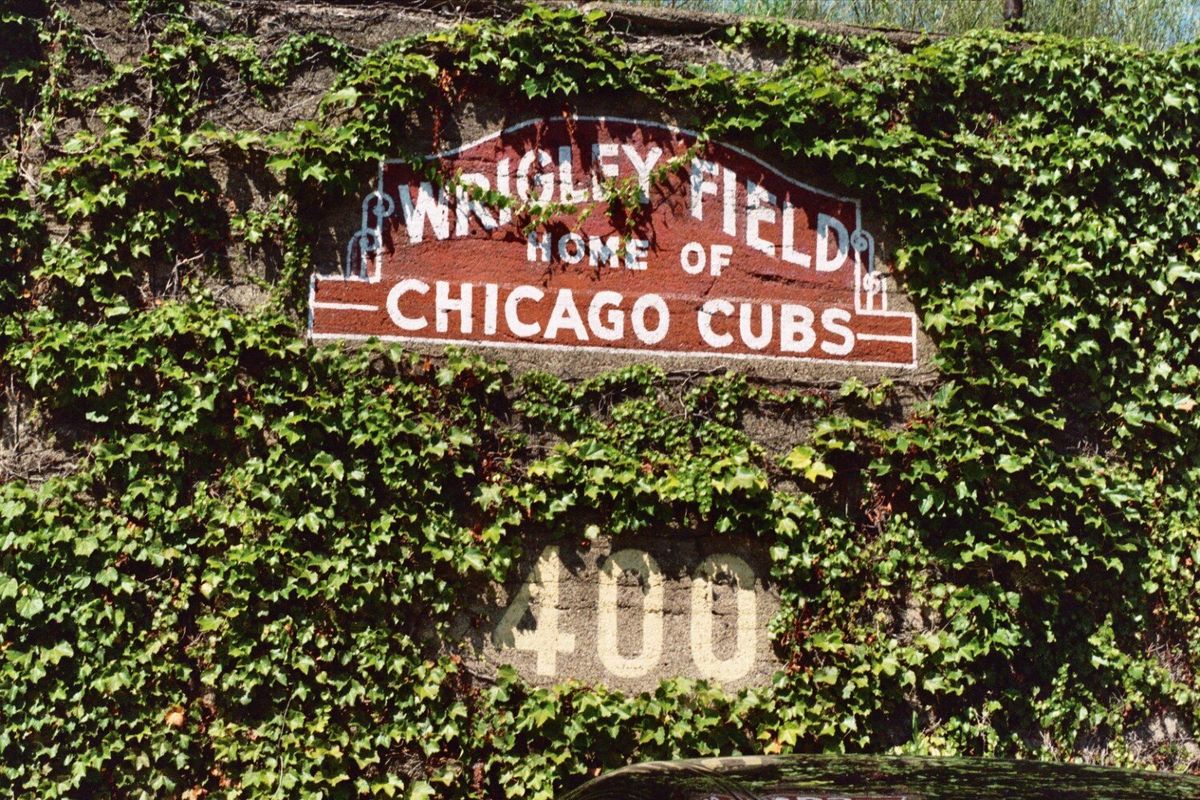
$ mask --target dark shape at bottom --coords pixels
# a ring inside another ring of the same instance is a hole
[[[563,795],[559,800],[1200,800],[1200,779],[1189,776],[1029,761],[858,756],[797,755],[793,756],[732,758],[646,763],[615,770]]]

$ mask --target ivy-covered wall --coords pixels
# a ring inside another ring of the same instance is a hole
[[[717,754],[830,750],[1021,756],[1197,770],[1200,715],[1200,46],[1150,53],[1093,42],[990,34],[901,46],[881,37],[846,39],[771,23],[715,28],[690,59],[655,52],[603,12],[537,8],[443,25],[374,47],[330,33],[258,36],[245,13],[183,2],[84,3],[13,0],[0,4],[0,366],[5,424],[0,471],[0,793],[21,797],[544,797],[629,760]],[[639,365],[580,382],[511,370],[463,351],[432,359],[389,346],[312,346],[304,339],[307,278],[324,253],[325,211],[358,197],[379,158],[424,152],[411,147],[484,100],[569,114],[580,103],[653,103],[716,137],[816,170],[877,205],[893,236],[895,267],[936,343],[941,382],[913,405],[886,382],[786,388],[731,374],[679,376]],[[534,690],[506,671],[493,681],[474,675],[441,637],[469,596],[508,574],[532,529],[576,540],[589,524],[610,533],[757,535],[768,543],[784,610],[770,624],[785,665],[769,687],[734,694],[682,679],[636,697],[572,683]],[[786,441],[760,441],[745,420],[768,415],[785,422]],[[750,53],[767,72],[740,69],[729,54]]]

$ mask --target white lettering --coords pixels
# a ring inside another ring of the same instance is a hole
[[[698,159],[693,159],[691,167],[691,192],[690,199],[691,213],[694,219],[703,220],[703,195],[708,194],[715,196],[717,192],[717,184],[713,181],[705,180],[706,175],[716,176],[720,168],[712,162]]]
[[[560,198],[561,202],[571,204],[585,202],[588,198],[587,190],[575,188],[573,181],[573,164],[571,147],[561,145],[558,149],[559,163],[559,170]]]
[[[640,191],[640,201],[646,204],[649,200],[650,173],[662,154],[661,148],[654,146],[649,149],[645,161],[640,157],[635,147],[626,143],[622,148],[638,176]]]
[[[733,341],[733,336],[728,333],[717,334],[713,331],[712,324],[713,315],[720,314],[727,316],[733,315],[734,305],[727,300],[718,298],[708,300],[703,304],[697,315],[697,323],[699,332],[705,343],[711,347],[719,349],[729,346]]]
[[[756,183],[748,180],[747,186],[746,240],[748,246],[772,257],[775,257],[775,245],[759,236],[759,228],[762,223],[774,224],[776,217],[774,206],[776,200],[775,196]]]
[[[732,245],[724,244],[714,244],[711,248],[710,266],[712,275],[719,276],[723,267],[729,266],[731,257],[733,253],[733,249]]]
[[[755,336],[751,329],[754,304],[748,303],[740,303],[739,328],[742,341],[748,347],[753,350],[762,350],[770,343],[773,331],[773,310],[769,304],[763,304],[759,306],[761,327],[759,334]]]
[[[647,260],[650,242],[642,239],[631,239],[627,245],[625,255],[625,262],[626,268],[633,270],[643,270],[647,269]]]
[[[413,278],[402,280],[392,287],[387,297],[386,305],[389,316],[395,325],[402,330],[409,331],[419,331],[427,326],[427,320],[424,316],[414,318],[405,316],[399,309],[400,296],[410,292],[414,292],[423,295],[428,293],[429,285],[423,281]]]
[[[828,341],[822,342],[821,349],[830,355],[843,356],[850,354],[855,344],[855,336],[853,331],[845,325],[840,323],[849,323],[853,317],[847,310],[836,308],[828,308],[822,313],[821,320],[823,326],[830,333],[841,337],[842,343],[835,343]]]
[[[806,353],[815,345],[816,337],[813,328],[814,314],[807,306],[795,304],[783,304],[780,308],[780,351],[790,353]],[[800,337],[798,342],[796,336]]]
[[[599,174],[593,171],[592,182],[593,199],[599,201],[608,200],[608,193],[602,182],[607,179],[616,178],[619,173],[618,165],[611,163],[606,163],[604,159],[615,158],[619,152],[619,147],[617,143],[597,143],[592,145],[592,155],[593,169],[599,168]]]
[[[528,338],[536,336],[540,330],[540,325],[536,323],[526,323],[521,320],[518,314],[518,304],[524,300],[531,300],[538,303],[544,298],[544,292],[537,287],[526,285],[521,285],[514,288],[505,300],[505,321],[507,326],[512,333],[521,338]]]
[[[653,345],[661,341],[666,337],[669,327],[669,310],[664,300],[656,294],[647,294],[638,298],[633,305],[631,322],[635,334],[639,340],[645,344]],[[648,329],[645,324],[645,314],[650,308],[654,310],[658,317],[658,326],[652,330]]]
[[[623,302],[623,296],[617,292],[604,290],[596,293],[589,306],[588,315],[588,324],[595,336],[599,339],[606,341],[617,341],[623,337],[625,314],[618,306]],[[606,317],[602,317],[606,308],[610,308]]]
[[[822,213],[818,215],[817,232],[817,259],[816,270],[825,272],[835,271],[841,267],[847,259],[849,251],[849,235],[847,229],[838,219]],[[837,236],[837,252],[835,257],[831,259],[828,254],[829,245],[828,240],[828,233],[831,228]]]
[[[557,252],[560,259],[564,262],[571,265],[580,263],[585,257],[587,250],[582,236],[576,233],[570,233],[558,239]]]
[[[561,289],[557,295],[555,304],[545,328],[544,337],[548,339],[555,339],[559,331],[565,327],[574,332],[578,340],[583,341],[588,340],[588,335],[573,298],[573,292],[569,289]]]
[[[722,167],[723,179],[723,231],[730,236],[737,236],[736,220],[737,216],[737,174],[727,167]]]
[[[535,159],[541,168],[553,167],[553,160],[547,152],[539,148],[525,153],[518,164],[516,184],[516,191],[518,198],[524,201],[530,200],[530,189],[531,179],[528,173]],[[547,203],[552,200],[554,192],[554,173],[538,173],[532,177],[532,183],[541,189],[536,202]]]
[[[530,232],[527,238],[527,260],[534,261],[540,260],[544,262],[550,262],[552,249],[551,240],[551,234],[547,233],[539,237],[536,233]]]
[[[403,188],[399,193],[406,229],[410,243],[423,242],[425,224],[427,220],[437,240],[449,238],[449,208],[444,187],[439,186],[437,192],[437,201],[434,200],[432,183],[425,181],[420,184],[415,205],[412,199],[409,188]]]
[[[681,266],[686,273],[692,275],[697,275],[703,272],[706,266],[706,256],[704,246],[698,242],[688,242],[681,250],[680,255],[680,260]]]
[[[811,256],[806,253],[797,252],[794,247],[795,243],[795,208],[790,202],[785,201],[783,206],[782,221],[782,241],[781,256],[784,261],[793,264],[806,268],[811,267]]]
[[[605,261],[610,268],[617,268],[619,264],[618,254],[620,243],[619,237],[615,236],[607,237],[602,240],[597,236],[591,236],[588,240],[588,247],[589,265],[596,266]]]
[[[456,217],[455,236],[466,236],[469,231],[469,215],[474,213],[484,228],[489,231],[497,228],[497,222],[489,210],[484,207],[479,201],[470,198],[468,186],[474,186],[486,192],[491,188],[485,175],[474,173],[468,173],[461,176],[459,180],[460,185],[456,187],[456,200],[455,209]]]
[[[496,190],[506,197],[511,197],[510,184],[510,159],[506,157],[497,162],[497,167]],[[506,206],[502,206],[498,211],[498,225],[503,226],[511,222],[512,216],[512,209]]]
[[[460,316],[460,332],[465,335],[472,332],[472,284],[468,283],[461,284],[461,293],[459,299],[452,299],[449,295],[450,282],[440,281],[436,284],[435,308],[436,330],[441,333],[447,332],[449,327],[448,316],[452,312],[458,312]]]
[[[487,335],[493,335],[497,332],[498,320],[498,301],[499,285],[490,283],[485,285],[484,333]]]

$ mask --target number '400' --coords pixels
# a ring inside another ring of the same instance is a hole
[[[599,567],[596,613],[598,660],[612,676],[627,679],[648,676],[662,660],[664,641],[664,575],[654,559],[646,551],[626,549],[611,553]],[[736,555],[718,554],[706,558],[696,569],[691,578],[690,627],[691,655],[700,677],[722,682],[736,681],[751,672],[756,661],[757,603],[754,591],[755,575],[747,563]],[[497,647],[535,653],[537,675],[556,676],[559,654],[575,653],[575,635],[562,629],[559,605],[561,576],[564,570],[557,546],[545,547],[524,585],[516,593],[494,631],[493,640]],[[618,584],[622,573],[635,573],[643,587],[641,642],[636,654],[622,654],[618,647]],[[732,653],[719,658],[714,645],[714,616],[713,585],[720,574],[731,575],[736,595],[736,635]],[[536,602],[536,625],[532,628],[521,628],[520,623]]]

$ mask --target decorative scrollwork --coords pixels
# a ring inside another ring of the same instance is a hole
[[[863,306],[867,311],[887,310],[887,285],[886,276],[875,271],[874,257],[875,243],[873,236],[863,229],[859,228],[852,233],[850,241],[852,246],[858,253],[865,254],[866,265],[861,280],[861,290],[864,296],[863,301]]]
[[[880,274],[873,272],[869,272],[863,275],[862,285],[863,289],[868,295],[872,295],[886,291],[886,279]]]
[[[365,197],[362,203],[361,226],[351,237],[347,247],[344,277],[363,280],[368,279],[370,259],[382,250],[383,244],[380,232],[384,220],[395,212],[395,202],[389,194],[381,191],[373,191]],[[372,213],[375,218],[374,226],[371,223]]]
[[[850,239],[852,247],[859,252],[867,252],[869,256],[867,271],[869,272],[873,271],[873,259],[875,242],[873,236],[863,229],[859,228],[853,232]]]

